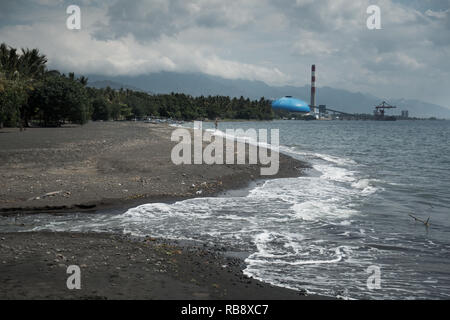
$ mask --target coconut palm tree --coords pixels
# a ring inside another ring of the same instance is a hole
[[[40,53],[38,49],[22,49],[20,55],[18,54],[16,49],[8,46],[3,43],[0,46],[0,72],[6,80],[15,82],[27,92],[31,91],[35,88],[36,84],[48,71],[46,66],[47,60],[46,56]],[[28,127],[28,121],[33,113],[33,110],[28,110],[28,106],[25,99],[21,105],[15,105],[21,117],[21,121],[20,126],[24,125]]]
[[[48,60],[45,55],[41,54],[38,49],[22,49],[20,55],[18,54],[16,49],[8,46],[3,43],[0,46],[0,69],[8,80],[14,80],[18,78],[22,80],[35,80],[40,78],[46,74],[47,70],[46,64]]]
[[[22,49],[22,53],[19,58],[18,65],[18,70],[21,75],[26,78],[32,80],[38,79],[45,75],[47,71],[46,63],[48,61],[45,55],[41,54],[38,49],[26,49]]]
[[[6,44],[2,43],[0,46],[0,68],[7,79],[12,79],[16,78],[18,74],[18,70],[17,70],[19,62],[19,57],[16,49],[7,46]]]

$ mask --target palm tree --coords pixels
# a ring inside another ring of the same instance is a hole
[[[9,80],[16,78],[18,74],[19,57],[17,54],[17,50],[13,48],[7,46],[6,44],[2,43],[0,46],[0,68],[2,71],[6,79],[11,79]]]
[[[40,53],[38,49],[22,49],[20,55],[18,54],[16,49],[8,46],[3,43],[0,46],[0,72],[2,77],[7,81],[12,81],[27,91],[34,89],[36,81],[42,78],[47,72],[47,68],[46,66],[47,60],[46,56]],[[18,111],[22,120],[20,126],[24,125],[28,127],[28,121],[34,110],[28,110],[26,100],[20,105],[15,105]]]
[[[19,58],[18,70],[21,75],[29,79],[34,80],[40,78],[47,73],[47,69],[46,64],[48,60],[45,55],[41,54],[38,49],[30,49],[22,49],[22,53]]]
[[[84,76],[80,76],[82,77],[78,78],[78,81],[84,86],[86,86],[88,82],[88,78]]]
[[[23,80],[35,80],[40,78],[46,74],[47,70],[46,64],[48,60],[45,55],[41,54],[38,49],[21,49],[22,53],[19,55],[16,49],[8,46],[3,43],[0,46],[0,70],[8,80],[14,80],[20,77]]]

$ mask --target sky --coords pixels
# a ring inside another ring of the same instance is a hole
[[[38,48],[48,56],[50,68],[79,74],[118,75],[140,75],[159,71],[198,72],[230,79],[260,80],[272,85],[307,85],[310,81],[310,65],[316,64],[317,85],[362,92],[385,98],[413,98],[450,107],[450,0],[203,0],[136,0],[130,1],[68,0],[0,0],[0,41],[13,47]],[[70,15],[65,12],[69,5],[78,5],[81,11],[81,30],[69,30],[65,23]],[[369,29],[366,22],[370,15],[366,10],[371,4],[380,7],[381,29]]]

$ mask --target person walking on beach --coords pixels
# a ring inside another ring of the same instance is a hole
[[[216,116],[215,123],[215,129],[217,132],[218,126],[218,119]]]

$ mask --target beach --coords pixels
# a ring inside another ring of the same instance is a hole
[[[173,165],[169,155],[176,142],[169,141],[173,127],[135,122],[98,122],[80,126],[57,128],[32,128],[20,133],[18,129],[3,129],[0,134],[0,214],[20,227],[21,216],[46,212],[57,215],[73,212],[89,215],[110,210],[119,211],[145,203],[174,201],[196,197],[213,196],[225,191],[243,188],[261,179],[299,176],[308,165],[280,153],[280,170],[276,176],[260,177],[259,165]],[[245,253],[230,255],[230,248],[213,245],[188,244],[149,237],[134,238],[123,234],[99,233],[14,232],[0,234],[0,283],[0,299],[284,299],[323,299],[300,291],[271,286],[243,275]],[[68,265],[79,265],[82,275],[82,290],[68,290],[66,284]]]
[[[4,129],[0,131],[0,179],[4,187],[0,189],[0,214],[18,214],[38,212],[47,212],[90,211],[108,208],[129,207],[144,203],[157,202],[165,202],[201,196],[210,196],[223,191],[245,187],[252,181],[269,178],[293,177],[299,175],[308,164],[280,154],[280,168],[277,175],[260,177],[259,165],[174,165],[171,160],[171,150],[177,144],[169,139],[174,128],[164,124],[150,124],[139,122],[92,122],[86,125],[58,128],[30,128],[22,133],[17,129]]]
[[[243,259],[223,255],[227,248],[183,245],[161,239],[147,238],[138,240],[119,235],[112,234],[52,233],[40,232],[38,233],[14,233],[0,234],[0,280],[1,284],[0,299],[75,299],[104,300],[108,299],[195,300],[216,299],[251,300],[272,299],[276,300],[323,299],[323,297],[307,295],[302,291],[295,291],[269,285],[242,275]],[[66,271],[69,265],[79,265],[81,274],[81,290],[69,290],[66,285],[68,275]]]

